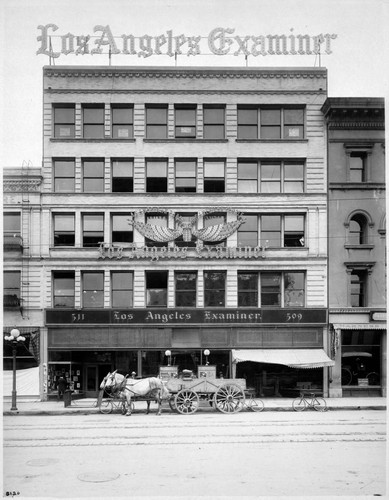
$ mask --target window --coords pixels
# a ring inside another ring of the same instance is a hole
[[[244,214],[245,221],[238,229],[237,235],[238,237],[238,247],[256,247],[258,244],[258,215]]]
[[[196,160],[175,160],[175,192],[196,192],[196,175],[197,165]]]
[[[268,163],[263,162],[261,165],[261,193],[281,193],[281,163],[274,163],[270,162]]]
[[[54,247],[63,246],[75,246],[75,218],[74,214],[54,214]]]
[[[113,308],[128,308],[133,307],[133,272],[121,271],[120,272],[112,271],[111,274],[111,304]]]
[[[303,307],[305,304],[305,272],[284,272],[284,307]]]
[[[19,212],[4,212],[3,217],[3,227],[4,237],[8,236],[13,237],[20,236],[21,232],[21,216]]]
[[[296,215],[284,215],[284,247],[303,247],[305,243],[304,238],[304,216]]]
[[[133,192],[133,160],[124,160],[117,159],[112,161],[112,192]]]
[[[53,160],[54,172],[54,192],[74,192],[75,188],[75,163],[74,159],[63,159],[59,160]]]
[[[54,271],[53,274],[53,307],[64,308],[73,308],[75,304],[75,273],[66,271]]]
[[[83,160],[83,192],[104,192],[104,160]]]
[[[349,245],[362,245],[367,243],[367,222],[365,216],[358,214],[353,216],[350,220],[349,227]]]
[[[305,247],[305,219],[303,215],[263,215],[261,218],[261,245],[264,247]]]
[[[238,161],[238,193],[258,193],[258,162],[244,162]]]
[[[83,220],[83,247],[98,247],[100,243],[104,242],[104,216],[101,214],[85,214],[82,216]]]
[[[225,192],[225,162],[220,160],[216,161],[204,160],[204,192]]]
[[[258,108],[254,108],[238,107],[238,139],[258,139]]]
[[[146,271],[146,305],[149,307],[167,307],[167,295],[168,273],[165,271]]]
[[[204,105],[203,110],[203,135],[204,139],[225,139],[225,106],[216,106]]]
[[[281,109],[264,109],[260,111],[260,121],[261,125],[260,130],[260,139],[281,139]]]
[[[367,157],[366,153],[362,152],[351,152],[349,157],[350,179],[351,182],[366,182],[366,161]]]
[[[207,227],[222,225],[226,223],[226,214],[224,213],[211,213],[213,214],[208,214],[204,216],[204,228],[209,228]],[[227,240],[226,238],[215,241],[203,241],[204,245],[208,245],[212,246],[217,245],[221,246],[225,246]]]
[[[254,160],[240,160],[238,163],[238,192],[243,193],[255,193],[259,192],[266,193],[300,193],[304,192],[304,165],[303,161],[284,161],[280,160],[274,161],[264,160],[260,161]],[[260,187],[258,184],[258,179],[260,179]]]
[[[152,225],[150,226],[155,226],[168,227],[168,215],[165,213],[153,213],[151,214],[146,214],[146,223]],[[168,244],[168,242],[161,242],[155,241],[146,237],[145,239],[145,243],[147,247],[166,247]]]
[[[175,285],[176,303],[176,307],[196,307],[196,296],[197,272],[175,272]]]
[[[3,274],[3,302],[4,308],[9,308],[20,307],[21,303],[20,293],[21,279],[21,275],[20,271],[5,271]]]
[[[238,272],[238,307],[258,307],[258,272]]]
[[[226,277],[226,271],[220,271],[218,272],[214,271],[204,271],[204,307],[225,307],[225,299]]]
[[[197,228],[197,213],[177,213],[175,219],[175,227],[177,228],[183,225],[187,227],[185,228],[182,236],[180,236],[174,240],[174,244],[178,247],[192,247],[192,248],[196,246],[196,237],[192,233],[191,228]]]
[[[104,138],[104,104],[97,104],[93,105],[83,105],[83,137],[91,139],[100,139]]]
[[[280,139],[302,139],[304,136],[304,108],[263,108],[259,109],[255,107],[240,106],[238,109],[238,139],[271,139],[275,140]]]
[[[116,214],[112,215],[112,244],[117,244],[121,245],[131,243],[133,242],[133,228],[132,224],[129,220],[133,214],[129,213],[127,214]]]
[[[82,272],[82,308],[104,308],[104,272]]]
[[[167,113],[168,109],[166,105],[162,106],[146,106],[146,139],[167,139]]]
[[[261,307],[271,307],[275,306],[280,307],[304,307],[305,303],[305,272],[263,272],[260,274],[261,286]]]
[[[111,105],[112,131],[112,137],[116,139],[129,139],[133,138],[133,107],[129,105]]]
[[[67,139],[75,137],[75,108],[74,104],[63,104],[59,105],[55,105],[53,109],[54,119],[54,138],[60,138]]]
[[[146,160],[146,192],[167,192],[167,160]]]
[[[356,270],[351,271],[351,307],[366,307],[366,271]]]
[[[281,215],[267,215],[261,217],[261,247],[281,247]]]
[[[176,106],[175,111],[175,138],[196,138],[196,106]]]

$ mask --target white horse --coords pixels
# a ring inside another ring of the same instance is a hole
[[[161,406],[162,400],[166,400],[170,398],[171,394],[165,386],[162,380],[156,377],[152,377],[141,379],[129,379],[120,374],[115,371],[106,375],[100,385],[100,389],[104,389],[113,392],[117,392],[121,398],[125,398],[127,407],[126,416],[131,415],[131,397],[145,397],[147,402],[147,414],[149,413],[150,401],[154,399],[158,404],[158,410],[157,415],[161,415]]]

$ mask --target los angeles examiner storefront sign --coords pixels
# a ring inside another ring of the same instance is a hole
[[[269,309],[263,308],[243,309],[205,309],[181,308],[163,309],[151,308],[143,309],[139,308],[122,310],[116,309],[84,309],[80,310],[62,309],[46,309],[46,325],[71,324],[75,325],[98,324],[131,325],[196,325],[257,324],[288,324],[292,325],[301,324],[326,324],[326,309]]]

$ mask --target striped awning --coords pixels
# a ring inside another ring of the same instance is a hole
[[[248,361],[263,363],[276,364],[284,365],[289,367],[298,368],[317,368],[329,366],[334,366],[335,362],[329,358],[323,349],[246,349],[242,350],[232,350],[232,361],[236,363]]]
[[[336,331],[337,329],[346,330],[386,330],[387,326],[386,327],[386,323],[365,323],[367,324],[362,323],[354,324],[347,323],[345,324],[333,324],[333,327]]]

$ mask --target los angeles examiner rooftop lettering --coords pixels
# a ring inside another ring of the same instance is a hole
[[[292,28],[289,35],[265,34],[237,35],[234,28],[217,27],[210,32],[207,37],[196,35],[176,34],[171,29],[161,34],[136,36],[132,34],[115,35],[109,25],[96,25],[93,29],[93,34],[86,34],[75,35],[69,32],[63,35],[53,34],[59,29],[57,25],[50,23],[45,25],[39,25],[40,35],[36,38],[41,45],[35,54],[43,54],[53,58],[58,58],[62,55],[89,55],[102,54],[104,49],[111,54],[118,54],[134,56],[141,58],[162,55],[173,57],[180,55],[192,56],[213,54],[219,56],[230,55],[237,56],[296,55],[307,55],[323,53],[332,54],[331,41],[337,38],[337,34],[321,33],[316,35],[300,34],[295,34]]]

